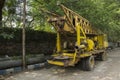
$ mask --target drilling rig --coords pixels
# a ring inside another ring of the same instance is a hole
[[[47,60],[49,64],[50,64],[67,67],[70,66],[76,66],[74,65],[79,64],[81,65],[83,70],[90,71],[94,69],[95,64],[95,60],[98,59],[102,61],[106,60],[107,58],[107,56],[106,49],[108,45],[107,38],[106,34],[105,34],[99,30],[91,26],[90,22],[86,19],[81,16],[75,12],[66,7],[62,4],[59,5],[61,9],[64,13],[64,15],[62,16],[60,16],[54,13],[46,12],[49,13],[48,22],[53,26],[56,31],[57,35],[56,42],[56,48],[53,54],[51,59]]]

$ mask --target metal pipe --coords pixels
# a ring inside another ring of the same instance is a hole
[[[0,70],[3,69],[11,68],[14,67],[18,67],[22,66],[22,60],[20,59],[16,60],[12,60],[2,61],[0,63]],[[45,57],[46,56],[42,55],[37,57],[27,59],[26,64],[28,65],[40,63],[46,61],[45,58]]]

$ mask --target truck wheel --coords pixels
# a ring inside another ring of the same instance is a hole
[[[104,52],[100,54],[99,57],[101,61],[103,61],[107,60],[107,54],[108,53]]]
[[[83,70],[88,71],[90,71],[94,69],[95,65],[95,61],[94,56],[89,56],[91,57],[88,57],[83,60],[83,65],[82,63],[83,67]]]

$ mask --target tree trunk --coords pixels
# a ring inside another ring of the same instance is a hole
[[[2,25],[2,9],[0,9],[0,28]]]
[[[0,0],[0,28],[2,25],[2,10],[4,6],[5,0]]]
[[[25,34],[26,36],[25,32],[25,28],[26,24],[25,26],[26,20],[26,0],[24,0],[23,9],[23,23],[22,36],[22,57],[23,69],[24,71],[26,68],[26,54],[25,41]]]

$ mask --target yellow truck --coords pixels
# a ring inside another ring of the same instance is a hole
[[[60,4],[59,6],[60,6],[64,13],[63,17],[56,14],[48,12],[51,14],[48,19],[48,21],[55,29],[57,33],[56,45],[56,49],[53,54],[52,57],[52,59],[46,61],[50,64],[67,67],[68,66],[76,66],[74,65],[78,64],[82,65],[82,68],[87,71],[93,70],[95,65],[95,60],[96,58],[103,61],[107,59],[107,56],[106,49],[108,45],[107,38],[106,34],[103,33],[99,30],[91,26],[90,22],[89,21],[78,14],[64,6],[65,5]],[[80,62],[82,63],[79,63]]]

